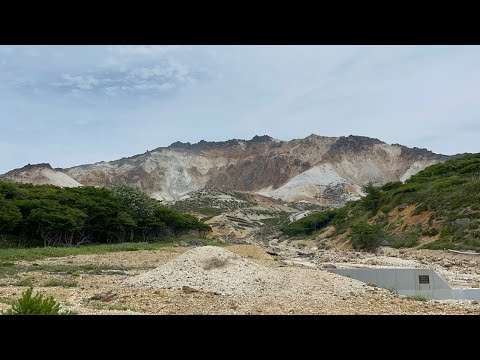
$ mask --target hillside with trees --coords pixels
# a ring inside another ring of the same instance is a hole
[[[365,185],[364,190],[367,195],[358,201],[350,202],[343,208],[310,215],[298,221],[291,223],[282,229],[285,234],[291,236],[312,236],[329,226],[336,228],[329,237],[334,238],[342,236],[350,240],[354,248],[370,250],[374,249],[382,243],[395,247],[404,247],[421,246],[432,249],[461,249],[480,250],[480,231],[479,227],[480,211],[480,154],[469,154],[461,157],[428,167],[404,182],[390,182],[381,187],[376,187],[371,184]]]

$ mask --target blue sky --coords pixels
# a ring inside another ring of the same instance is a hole
[[[31,163],[48,162],[55,167],[64,167],[129,156],[177,141],[192,142],[203,140],[217,141],[266,134],[282,140],[304,137],[312,133],[328,136],[339,136],[353,134],[375,137],[387,142],[427,148],[438,153],[480,152],[480,47],[476,46],[124,46],[0,46],[0,173]]]

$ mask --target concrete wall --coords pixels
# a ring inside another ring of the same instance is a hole
[[[440,277],[432,269],[394,269],[353,268],[349,269],[331,269],[332,272],[368,283],[372,283],[380,287],[394,291],[401,295],[410,296],[422,296],[428,299],[435,299],[440,300],[451,299],[480,300],[480,289],[453,289]],[[425,275],[429,277],[429,284],[421,284],[419,280],[419,275]]]

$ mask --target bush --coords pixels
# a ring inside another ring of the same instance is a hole
[[[429,229],[423,230],[422,232],[422,236],[428,236],[430,237],[435,236],[440,232],[435,228],[431,228]]]
[[[392,236],[391,235],[388,239],[389,246],[393,247],[394,248],[400,248],[413,247],[418,245],[419,243],[418,234],[412,232],[406,235]]]
[[[429,210],[427,205],[426,204],[422,204],[415,208],[415,209],[412,213],[412,215],[418,215]]]
[[[12,308],[2,313],[4,315],[72,315],[73,313],[69,311],[60,312],[60,305],[53,297],[43,298],[43,295],[39,294],[32,296],[33,289],[30,288],[23,292],[21,298],[17,300],[12,303]]]
[[[48,287],[75,287],[77,286],[77,282],[76,281],[60,279],[50,279],[46,281],[43,286]]]
[[[384,238],[384,234],[382,228],[377,225],[370,225],[366,223],[360,223],[352,226],[352,231],[350,235],[351,242],[354,249],[370,251],[376,250],[381,244]]]
[[[386,215],[391,211],[391,207],[389,206],[382,206],[380,210]]]

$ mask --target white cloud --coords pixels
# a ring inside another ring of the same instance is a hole
[[[215,140],[251,137],[255,132],[283,139],[297,138],[313,133],[338,136],[352,133],[375,137],[385,141],[430,148],[438,152],[478,151],[480,131],[478,124],[480,79],[480,47],[471,46],[190,46],[54,46],[10,47],[0,46],[0,122],[11,144],[0,160],[1,170],[7,171],[15,164],[33,162],[32,158],[55,163],[57,158],[70,163],[113,159],[115,154],[129,155],[142,151],[144,145],[153,148],[178,140],[184,141]],[[30,125],[40,123],[42,135],[34,155],[28,145],[33,137],[16,135],[14,123]],[[87,125],[91,118],[104,121],[94,131]],[[61,147],[69,145],[80,155],[67,154]]]
[[[177,86],[171,83],[166,82],[168,83],[158,84],[146,83],[134,85],[132,88],[143,91],[146,90],[150,90],[165,91],[173,89]]]
[[[67,74],[62,76],[62,78],[66,81],[58,85],[64,86],[68,86],[77,87],[78,89],[85,90],[90,90],[97,86],[101,84],[100,80],[90,75],[80,75],[74,76]]]
[[[172,76],[173,74],[174,69],[172,67],[166,66],[155,66],[150,68],[144,67],[136,68],[130,71],[130,76],[133,77],[138,77],[142,79],[148,79],[150,78],[159,76],[166,77]]]

